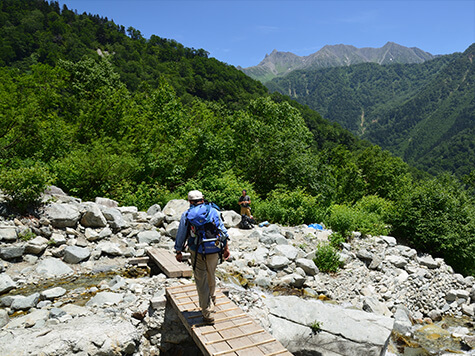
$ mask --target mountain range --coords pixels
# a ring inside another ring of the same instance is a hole
[[[475,166],[475,73],[473,59],[475,55],[475,43],[464,52],[437,57],[422,63],[381,65],[374,63],[365,63],[354,65],[320,69],[310,68],[290,71],[286,76],[278,76],[265,84],[272,91],[287,95],[321,114],[325,118],[338,123],[355,134],[396,154],[412,165],[432,174],[436,174],[447,171],[461,175],[468,174]]]
[[[421,63],[427,60],[433,59],[435,56],[418,48],[410,48],[402,46],[392,42],[388,42],[382,48],[357,48],[353,46],[341,44],[335,45],[326,45],[318,51],[307,56],[299,56],[290,52],[281,52],[274,49],[271,54],[267,54],[263,60],[256,66],[245,68],[237,67],[249,76],[262,82],[266,82],[276,77],[283,76],[293,71],[302,69],[309,70],[341,66],[348,66],[363,63],[391,64],[398,63]]]

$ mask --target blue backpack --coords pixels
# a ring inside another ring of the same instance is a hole
[[[216,204],[206,202],[197,206],[193,206],[187,211],[186,218],[190,228],[190,237],[192,244],[196,246],[196,251],[201,254],[209,254],[218,253],[222,254],[224,246],[223,242],[226,238],[225,236],[221,236],[221,233],[218,228],[220,222],[220,218]]]

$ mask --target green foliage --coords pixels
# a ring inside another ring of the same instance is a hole
[[[322,324],[324,323],[315,320],[315,321],[311,323],[310,328],[311,328],[313,333],[316,334],[322,331]]]
[[[71,194],[92,200],[98,196],[108,196],[113,188],[125,180],[133,180],[135,174],[140,167],[138,161],[130,154],[125,151],[120,153],[120,149],[106,140],[101,142],[95,141],[91,147],[79,147],[64,158],[58,160],[53,163],[52,170],[57,174],[57,185],[63,188]]]
[[[135,206],[142,211],[146,211],[151,205],[158,204],[163,208],[169,200],[183,198],[176,193],[172,193],[167,189],[161,186],[154,184],[148,184],[144,182],[137,184],[132,181],[125,180],[113,186],[109,195],[119,202],[123,206]]]
[[[216,203],[222,210],[233,210],[239,213],[240,211],[238,203],[239,198],[243,189],[247,190],[247,194],[251,197],[252,207],[260,205],[260,200],[259,196],[255,191],[252,184],[241,179],[239,179],[231,170],[224,172],[216,172],[215,175],[206,176],[199,179],[192,179],[190,180],[176,191],[183,199],[186,198],[188,191],[196,189],[202,191],[206,200]]]
[[[324,221],[333,231],[338,233],[345,237],[349,237],[350,233],[356,229],[357,215],[354,209],[348,206],[336,204],[331,207],[329,215]]]
[[[341,249],[341,245],[346,242],[347,242],[347,237],[343,235],[339,232],[332,232],[332,233],[329,237],[330,245],[336,249]]]
[[[410,187],[396,204],[392,221],[394,235],[409,242],[416,249],[430,253],[436,256],[442,256],[457,271],[469,274],[475,274],[475,206],[472,198],[467,195],[462,186],[455,178],[446,175],[438,178],[417,183]]]
[[[308,224],[320,220],[323,214],[323,208],[319,206],[317,198],[307,193],[303,189],[299,189],[291,191],[282,187],[270,192],[266,200],[261,202],[253,203],[255,207],[253,214],[260,220],[266,220],[272,222],[277,222],[290,225],[296,225],[306,223]]]
[[[325,118],[337,123],[354,133],[396,154],[408,162],[434,175],[444,172],[452,172],[460,176],[469,173],[469,169],[475,165],[475,155],[473,144],[475,137],[475,91],[472,58],[475,51],[475,46],[471,45],[463,54],[459,53],[439,57],[420,64],[402,64],[380,65],[372,63],[314,70],[301,70],[288,73],[283,77],[277,78],[265,84],[270,90],[282,93],[292,93],[292,98],[318,112]],[[382,192],[371,192],[384,196]]]
[[[20,240],[25,242],[30,240],[36,237],[36,235],[30,230],[26,230],[23,232],[18,233],[18,237]]]
[[[358,231],[365,235],[385,235],[389,232],[389,228],[386,223],[392,210],[392,206],[391,202],[376,196],[365,196],[353,206],[341,205],[336,204],[331,207],[330,212],[325,221],[331,228],[334,231],[343,237],[348,238],[352,231]]]
[[[338,251],[331,244],[324,242],[320,242],[317,247],[315,258],[313,260],[315,264],[321,272],[329,273],[330,272],[337,272],[339,268],[343,265],[340,258]]]
[[[9,168],[2,168],[0,171],[0,189],[8,197],[10,205],[16,210],[24,213],[28,207],[35,206],[39,203],[39,199],[46,188],[51,182],[51,175],[47,168],[38,164],[29,167]]]

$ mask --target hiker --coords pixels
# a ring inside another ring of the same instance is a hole
[[[214,317],[211,315],[214,310],[215,298],[215,272],[220,259],[228,260],[230,254],[227,242],[228,236],[227,230],[224,226],[217,209],[212,204],[205,201],[203,195],[200,191],[194,190],[188,193],[188,200],[190,204],[190,208],[182,214],[175,241],[176,259],[178,262],[182,262],[182,253],[186,244],[190,250],[194,276],[204,323],[209,324],[214,323]]]
[[[251,213],[251,207],[250,209],[251,200],[249,195],[247,195],[247,191],[246,190],[242,190],[242,194],[239,199],[238,203],[241,207],[241,212],[240,210],[241,217],[242,215],[246,215],[250,218],[252,218]]]

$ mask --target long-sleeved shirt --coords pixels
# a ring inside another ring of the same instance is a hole
[[[186,219],[189,210],[197,207],[192,205],[190,209],[183,213],[181,217],[175,241],[175,245],[174,247],[177,252],[182,251],[184,247],[186,241],[188,237],[188,223]],[[224,246],[228,245],[227,244],[227,240],[229,236],[226,228],[225,228],[218,211],[212,207],[210,209],[210,214],[213,214],[213,221],[219,221],[218,225],[218,229],[221,235],[221,238],[226,237],[224,240]],[[188,245],[191,250],[196,251],[196,246],[193,239],[189,239]]]

